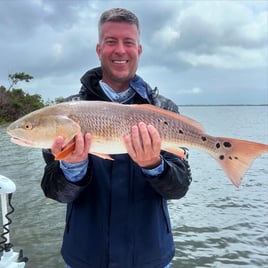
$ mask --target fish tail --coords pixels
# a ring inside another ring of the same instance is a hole
[[[216,154],[212,155],[224,170],[232,182],[236,187],[240,186],[243,176],[248,169],[256,158],[263,153],[268,152],[268,145],[249,141],[229,138],[218,137],[218,141],[217,146],[218,150]]]

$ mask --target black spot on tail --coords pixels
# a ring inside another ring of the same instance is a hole
[[[216,147],[218,150],[221,146],[219,142],[217,144],[216,142]]]
[[[232,147],[232,144],[229,142],[225,142],[223,143],[224,147],[228,148]]]
[[[207,141],[207,138],[204,136],[202,136],[202,141]]]
[[[224,160],[224,155],[220,155],[219,158],[220,160]]]

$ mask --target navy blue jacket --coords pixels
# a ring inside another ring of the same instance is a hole
[[[185,195],[191,180],[190,169],[186,161],[166,152],[161,152],[165,166],[164,171],[161,175],[154,177],[146,176],[138,165],[133,162],[127,154],[113,155],[114,161],[104,160],[95,156],[89,155],[89,161],[87,173],[79,183],[72,183],[66,180],[57,162],[48,150],[44,150],[43,155],[47,164],[41,185],[46,196],[59,201],[67,203],[66,224],[62,248],[62,255],[65,261],[73,268],[162,268],[170,262],[175,254],[175,250],[166,200],[175,198],[179,199]],[[176,110],[176,106],[171,101],[156,95],[142,79],[137,76],[133,79],[131,86],[138,92],[132,102],[139,103],[150,103],[166,108]],[[97,68],[90,71],[81,78],[82,86],[80,93],[80,98],[90,100],[108,100],[97,83],[101,78],[101,70]]]

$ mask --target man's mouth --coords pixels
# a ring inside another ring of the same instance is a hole
[[[116,64],[124,64],[128,63],[128,60],[113,60],[112,62]]]

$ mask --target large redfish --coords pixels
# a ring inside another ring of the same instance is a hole
[[[130,133],[131,127],[141,122],[152,125],[159,131],[162,141],[162,149],[166,151],[180,155],[179,151],[179,147],[192,147],[206,152],[212,156],[220,165],[224,170],[234,185],[239,186],[241,182],[242,177],[255,158],[261,154],[268,151],[268,145],[249,141],[223,137],[214,137],[206,134],[202,126],[197,122],[187,117],[150,105],[124,105],[110,102],[90,101],[79,101],[77,102],[68,102],[46,107],[28,114],[11,124],[7,129],[7,133],[12,136],[12,141],[20,145],[42,148],[50,148],[56,136],[63,136],[67,145],[73,139],[75,135],[81,131],[83,133],[90,132],[92,136],[92,145],[89,153],[107,155],[111,154],[126,153],[126,151],[122,137]]]

